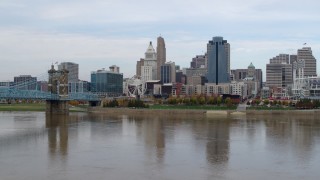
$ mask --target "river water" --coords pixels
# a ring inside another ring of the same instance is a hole
[[[185,180],[214,179],[320,179],[320,118],[301,116],[290,117],[282,116],[242,116],[209,118],[201,115],[195,116],[176,116],[170,115],[148,116],[112,116],[104,114],[95,115],[83,113],[72,113],[68,116],[47,116],[41,112],[0,112],[0,180],[39,180],[47,179],[58,180],[95,180],[100,179],[121,180],[125,179],[136,180],[147,180],[151,179],[162,180],[181,179]]]

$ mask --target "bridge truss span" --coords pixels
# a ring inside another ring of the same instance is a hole
[[[71,101],[69,100],[89,101],[100,101],[98,95],[89,92],[87,93],[70,93],[66,96],[62,96],[57,94],[53,94],[49,92],[40,91],[36,90],[22,90],[7,88],[0,88],[0,99],[21,99],[40,100],[64,100]]]

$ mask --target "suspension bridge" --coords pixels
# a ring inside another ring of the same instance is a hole
[[[100,98],[96,95],[92,93],[88,92],[89,93],[69,93],[67,97],[62,97],[58,94],[51,94],[53,93],[37,90],[23,90],[15,89],[14,87],[10,87],[8,88],[0,88],[0,99],[11,100],[17,99],[22,100],[60,100],[62,99],[70,101],[72,100],[85,101],[100,101]]]
[[[38,84],[36,83],[39,81],[29,80],[23,81],[18,83],[14,83],[6,87],[0,87],[0,99],[4,99],[8,101],[15,100],[45,100],[47,104],[47,108],[46,112],[56,114],[68,114],[68,106],[67,102],[73,100],[82,101],[86,101],[93,105],[98,104],[101,100],[98,95],[90,92],[69,92],[68,85],[68,74],[69,72],[65,69],[59,70],[55,70],[53,64],[47,74],[38,77],[42,78],[42,80],[45,76],[48,82],[48,87],[46,91],[41,90],[41,88],[36,88]],[[31,90],[26,87],[31,87],[35,87]]]

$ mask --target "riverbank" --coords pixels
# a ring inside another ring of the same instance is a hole
[[[41,104],[0,104],[0,111],[39,111],[41,112],[46,110],[46,104],[45,104],[39,103]]]
[[[143,109],[121,108],[106,108],[96,107],[92,107],[88,109],[89,114],[90,113],[102,113],[106,114],[125,115],[180,115],[205,115],[209,117],[219,116],[240,115],[320,115],[320,111],[319,109],[311,110],[249,110],[245,111],[227,110],[211,110],[189,109]]]
[[[248,110],[246,111],[246,115],[320,115],[320,109],[313,109],[309,110]]]
[[[37,103],[33,104],[0,104],[0,111],[29,111],[40,112],[44,112],[46,109],[46,104],[42,103],[36,104]],[[86,112],[87,110],[87,108],[85,107],[70,107],[69,110],[71,112]]]
[[[92,108],[88,108],[88,112],[91,113],[102,113],[107,114],[126,115],[136,115],[134,114],[143,115],[150,115],[155,114],[159,115],[159,114],[163,115],[167,115],[186,114],[205,114],[206,112],[206,110],[186,109],[145,109],[125,108],[110,108],[94,107],[90,107]]]
[[[91,107],[87,108],[81,107],[70,107],[70,112],[79,112],[100,113],[118,115],[178,115],[205,115],[209,117],[220,116],[227,116],[232,115],[236,116],[243,115],[306,115],[310,116],[315,115],[320,115],[320,109],[304,110],[254,110],[238,111],[231,109],[200,109],[201,108],[195,109],[184,109],[170,108],[169,106],[166,108],[157,109],[155,108],[137,109],[133,108],[113,108]],[[44,112],[46,109],[46,104],[0,104],[0,111],[35,111]]]

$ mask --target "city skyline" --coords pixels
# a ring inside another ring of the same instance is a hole
[[[215,36],[223,36],[231,45],[231,69],[244,68],[252,62],[258,69],[262,69],[265,78],[265,66],[271,57],[281,53],[290,54],[296,54],[297,50],[305,46],[311,47],[316,60],[320,57],[319,21],[320,13],[317,9],[320,3],[315,1],[307,1],[308,8],[300,8],[301,4],[297,1],[234,1],[223,2],[213,1],[204,1],[200,3],[189,1],[164,1],[158,2],[140,1],[133,4],[126,1],[109,2],[91,1],[66,1],[40,2],[33,0],[25,2],[17,0],[0,3],[0,61],[2,65],[0,69],[1,81],[12,80],[15,75],[28,74],[34,76],[45,73],[49,69],[51,64],[57,62],[73,62],[79,64],[79,78],[83,80],[89,80],[91,71],[115,64],[120,67],[125,77],[130,77],[135,74],[135,65],[145,50],[146,44],[150,41],[156,42],[155,38],[161,35],[165,40],[167,55],[167,61],[172,61],[181,67],[188,67],[192,58],[205,53],[207,41]]]

